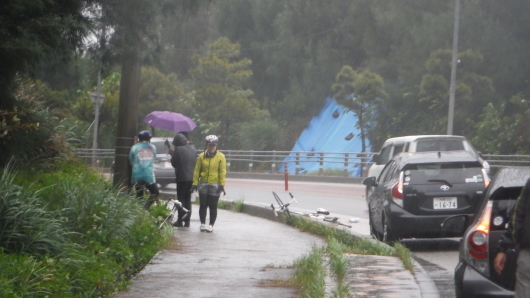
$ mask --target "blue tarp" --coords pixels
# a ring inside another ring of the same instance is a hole
[[[291,151],[310,151],[309,156],[304,153],[300,153],[299,173],[319,172],[319,152],[326,152],[325,157],[327,161],[331,158],[335,162],[324,162],[323,169],[344,169],[345,163],[345,153],[349,153],[348,158],[348,173],[352,176],[360,176],[360,168],[356,163],[361,160],[355,158],[355,153],[362,152],[362,146],[360,136],[360,131],[355,128],[357,119],[351,111],[344,113],[344,108],[331,98],[327,98],[325,105],[317,116],[313,117],[308,126],[302,133]],[[292,152],[284,161],[288,162],[288,171],[292,174],[296,173],[296,154]],[[355,136],[350,140],[345,139],[351,132]],[[333,116],[334,111],[338,111],[338,118]],[[328,154],[332,152],[337,154]],[[366,140],[367,145],[368,147],[368,140]]]

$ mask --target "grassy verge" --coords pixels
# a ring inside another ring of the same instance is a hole
[[[412,258],[411,251],[401,244],[399,243],[394,243],[393,247],[395,248],[396,252],[396,256],[401,259],[406,269],[410,271],[414,274],[414,259]]]
[[[344,257],[344,253],[371,255],[391,256],[401,258],[405,268],[414,274],[414,261],[409,250],[400,243],[395,243],[392,247],[380,242],[355,236],[348,231],[343,229],[339,229],[331,225],[317,222],[305,217],[293,216],[293,220],[290,224],[302,231],[308,232],[322,237],[328,240],[325,248],[313,247],[312,251],[306,256],[298,260],[294,263],[295,273],[291,280],[282,282],[286,285],[295,285],[298,289],[298,296],[303,297],[325,297],[325,281],[327,268],[336,281],[335,287],[330,294],[334,297],[350,297],[349,287],[345,280],[349,265],[348,260]],[[234,202],[224,201],[219,201],[219,208],[241,212],[243,205],[243,201]]]
[[[63,163],[56,166],[55,171],[23,170],[4,169],[0,177],[0,297],[40,296],[59,297],[109,297],[118,290],[125,289],[131,280],[170,239],[171,231],[157,229],[155,217],[142,208],[142,203],[132,196],[113,189],[104,178],[83,164],[73,163]]]
[[[315,247],[314,246],[309,255],[295,262],[294,266],[295,268],[295,273],[293,279],[294,284],[298,287],[299,291],[298,293],[300,297],[324,297],[325,291],[325,284],[326,268],[322,262],[323,250]]]
[[[293,279],[299,287],[302,297],[324,297],[320,290],[319,284],[325,282],[325,277],[319,274],[322,261],[318,265],[313,259],[315,254],[320,253],[320,260],[327,258],[329,259],[328,266],[332,275],[336,278],[336,287],[332,292],[333,297],[349,297],[349,287],[344,281],[349,265],[348,261],[344,257],[344,253],[362,254],[371,255],[394,256],[400,258],[403,262],[404,266],[414,274],[413,267],[413,259],[409,250],[401,244],[397,243],[390,247],[380,242],[376,242],[354,236],[348,231],[336,228],[332,226],[320,223],[304,217],[294,216],[292,225],[301,230],[327,238],[327,246],[325,250],[314,248],[310,255],[300,260],[295,263],[296,273]]]

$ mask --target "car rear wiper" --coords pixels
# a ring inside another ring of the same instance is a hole
[[[451,187],[452,187],[452,184],[445,180],[441,179],[431,179],[426,181],[431,182],[439,182],[444,183]]]

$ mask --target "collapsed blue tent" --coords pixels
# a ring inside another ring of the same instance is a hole
[[[362,152],[362,145],[360,137],[360,132],[355,126],[357,119],[351,111],[344,113],[344,108],[331,98],[327,98],[325,105],[317,116],[313,117],[308,126],[302,133],[292,149],[291,155],[283,160],[288,163],[288,171],[292,174],[296,173],[296,155],[295,151],[311,151],[308,153],[302,153],[298,156],[299,162],[298,173],[307,173],[318,172],[320,164],[319,157],[319,152],[326,152],[326,161],[323,165],[323,169],[344,169],[346,158],[345,153],[348,153],[348,166],[347,170],[349,175],[358,177],[361,176],[360,167],[357,163],[362,160],[355,158],[355,153]]]

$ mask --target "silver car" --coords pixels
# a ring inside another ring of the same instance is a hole
[[[154,171],[157,183],[163,188],[171,183],[175,183],[176,181],[175,171],[171,164],[171,156],[166,145],[165,146],[165,141],[168,140],[171,147],[174,151],[174,147],[171,142],[172,140],[167,138],[159,137],[153,137],[151,140],[151,144],[155,145],[157,152],[157,154],[154,166]]]

